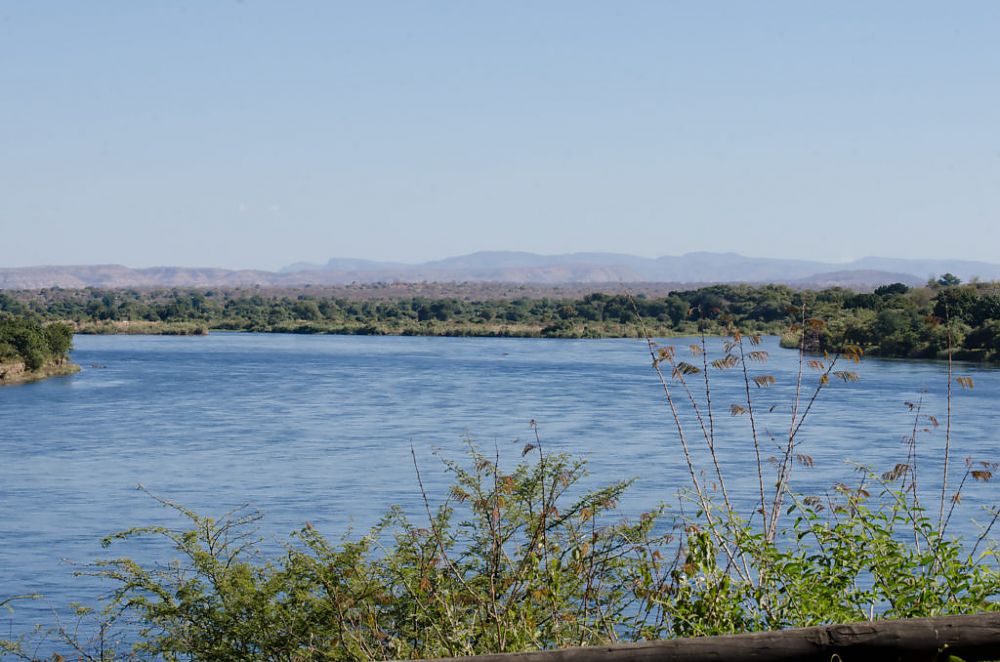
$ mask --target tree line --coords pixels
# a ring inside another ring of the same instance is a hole
[[[798,346],[804,326],[810,350],[830,351],[846,344],[861,346],[871,356],[935,358],[953,349],[957,358],[986,361],[1000,359],[1000,283],[963,283],[948,275],[917,289],[898,283],[861,293],[841,288],[807,291],[779,285],[718,285],[672,292],[667,296],[594,293],[575,298],[543,297],[496,299],[417,296],[363,300],[314,294],[304,289],[293,293],[240,289],[185,289],[119,290],[92,288],[77,290],[51,289],[0,293],[0,311],[41,322],[62,321],[83,332],[116,332],[128,324],[154,332],[170,332],[186,325],[188,330],[216,329],[270,332],[430,335],[497,335],[576,338],[650,335],[723,334],[732,326],[756,333],[785,334],[784,344]]]

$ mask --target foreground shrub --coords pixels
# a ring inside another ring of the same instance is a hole
[[[656,512],[632,522],[611,516],[628,482],[570,497],[585,469],[582,463],[563,456],[545,456],[534,443],[535,462],[523,462],[506,474],[498,462],[471,449],[469,466],[449,464],[455,482],[447,501],[435,510],[425,500],[427,521],[420,527],[395,508],[364,537],[334,544],[309,525],[294,534],[280,557],[265,559],[259,551],[254,526],[259,513],[237,512],[215,521],[163,500],[187,520],[187,528],[144,527],[121,532],[104,540],[106,545],[141,537],[153,537],[169,545],[178,560],[166,566],[145,567],[125,557],[102,562],[89,571],[114,582],[114,595],[101,617],[116,628],[139,633],[130,654],[148,658],[219,660],[276,659],[374,659],[446,656],[602,643],[622,636],[634,639],[653,613],[662,622],[663,549],[670,537],[655,534]],[[104,627],[105,648],[115,637],[113,628]]]
[[[396,508],[365,536],[333,543],[308,524],[288,541],[284,553],[267,558],[260,550],[255,528],[259,513],[240,511],[214,521],[162,500],[188,522],[185,528],[145,527],[122,532],[105,539],[109,546],[148,536],[169,546],[174,562],[146,567],[126,558],[110,559],[88,570],[113,582],[114,593],[101,614],[82,610],[80,616],[100,624],[92,641],[63,629],[64,646],[86,651],[93,659],[298,660],[409,659],[601,644],[633,640],[755,631],[851,621],[967,613],[996,609],[1000,580],[990,544],[974,549],[938,532],[921,510],[910,510],[905,491],[872,474],[865,475],[882,487],[871,497],[863,485],[826,501],[793,498],[788,526],[779,530],[777,543],[736,519],[678,518],[675,532],[657,533],[667,522],[653,512],[631,522],[613,514],[626,482],[570,499],[569,493],[584,474],[582,465],[563,456],[539,456],[504,474],[497,462],[472,450],[469,466],[450,465],[455,481],[449,500],[418,526]]]

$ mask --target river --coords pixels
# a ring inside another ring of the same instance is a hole
[[[93,604],[102,587],[92,579],[72,577],[77,564],[124,553],[148,561],[165,559],[163,547],[137,545],[101,550],[99,538],[116,530],[152,523],[180,526],[183,521],[135,486],[209,515],[247,504],[262,510],[265,545],[274,548],[305,521],[334,537],[372,525],[391,503],[418,513],[419,498],[410,451],[413,447],[432,500],[447,493],[447,478],[435,453],[460,461],[469,438],[508,465],[518,462],[522,446],[534,437],[528,421],[536,420],[545,450],[570,452],[589,459],[593,485],[630,477],[639,479],[621,507],[633,515],[663,500],[671,503],[688,479],[672,421],[643,341],[320,336],[214,333],[206,337],[77,336],[72,358],[84,368],[78,375],[0,390],[0,596],[39,592],[42,599],[16,602],[13,614],[0,616],[5,636],[66,615],[71,601]],[[914,419],[903,402],[923,399],[925,411],[945,422],[947,371],[943,363],[865,360],[854,369],[861,379],[853,384],[834,379],[819,399],[800,435],[800,449],[812,457],[814,468],[797,470],[797,489],[817,492],[853,475],[850,460],[884,469],[903,459]],[[959,365],[956,373],[973,377],[975,389],[955,388],[955,458],[1000,459],[997,435],[1000,372],[988,367]],[[748,418],[730,416],[729,405],[745,400],[743,376],[732,370],[712,377],[718,446],[734,492],[748,505],[756,483]],[[754,374],[773,374],[776,384],[763,390],[752,386],[762,437],[786,434],[798,360],[796,352],[779,349],[775,338],[763,339],[770,361],[753,365]],[[973,535],[969,519],[989,486],[964,501],[959,533]],[[928,452],[944,444],[944,426],[919,438]],[[689,439],[697,446],[701,432],[685,413]],[[672,339],[681,357],[694,339]],[[935,460],[922,465],[932,490]],[[721,339],[708,340],[713,357],[721,353]],[[819,377],[810,371],[806,376],[807,394]],[[688,378],[704,394],[700,374]]]

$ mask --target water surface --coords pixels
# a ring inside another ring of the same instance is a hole
[[[163,560],[161,549],[151,545],[101,551],[99,538],[114,531],[151,522],[181,525],[181,521],[137,489],[137,485],[208,515],[249,503],[267,513],[261,530],[272,546],[306,521],[332,536],[371,525],[393,503],[418,512],[419,497],[409,450],[414,447],[431,497],[446,493],[446,479],[434,452],[459,460],[468,437],[510,465],[533,435],[528,421],[537,420],[545,448],[588,457],[595,485],[630,477],[639,478],[623,509],[634,514],[674,495],[688,481],[674,426],[643,342],[632,340],[561,340],[313,336],[212,333],[209,337],[77,336],[73,359],[84,367],[77,376],[0,389],[0,596],[36,592],[45,599],[19,603],[9,628],[16,633],[39,621],[48,623],[72,601],[92,603],[100,588],[91,581],[72,577],[73,565],[116,553]],[[801,435],[802,452],[811,455],[816,468],[798,472],[800,490],[819,490],[852,475],[845,460],[887,468],[902,458],[913,420],[902,403],[923,398],[925,410],[944,420],[945,366],[939,363],[867,360],[855,368],[862,380],[853,384],[834,383],[820,399]],[[957,456],[1000,457],[995,433],[1000,373],[987,367],[959,366],[960,373],[974,376],[975,390],[960,393],[955,402]],[[742,375],[732,372],[717,376],[713,389],[720,452],[738,497],[748,504],[757,483],[747,418],[729,416],[729,405],[744,400]],[[755,391],[762,438],[785,435],[798,355],[778,348],[774,338],[764,340],[772,359],[754,371],[776,375],[776,386]],[[944,444],[943,429],[921,438],[928,447]],[[689,439],[699,449],[700,431],[688,418]],[[694,339],[670,340],[682,355]]]

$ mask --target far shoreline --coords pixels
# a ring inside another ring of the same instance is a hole
[[[255,333],[301,335],[379,336],[412,337],[478,337],[558,339],[574,340],[622,338],[644,339],[645,335],[640,328],[629,325],[615,330],[590,326],[549,330],[545,327],[534,325],[448,325],[444,324],[416,325],[401,327],[365,324],[317,325],[308,323],[280,325],[263,328],[239,328],[213,327],[196,323],[142,322],[81,323],[65,322],[74,327],[73,332],[79,335],[145,335],[176,336],[206,336],[212,333]],[[658,327],[647,330],[653,338],[684,337],[699,335],[698,330],[679,330]],[[716,333],[709,333],[705,336],[723,337]]]
[[[536,327],[509,327],[499,330],[482,330],[477,327],[459,326],[446,328],[389,330],[381,329],[374,331],[363,326],[327,329],[305,325],[297,327],[269,329],[244,329],[201,327],[191,328],[191,323],[136,323],[97,325],[90,323],[74,330],[75,334],[87,336],[177,336],[206,337],[211,334],[240,334],[337,336],[467,338],[504,338],[538,340],[588,340],[629,339],[646,341],[647,337],[634,328],[622,333],[545,335]],[[673,330],[657,329],[649,336],[653,341],[683,338],[725,338],[725,334],[707,331],[703,333],[696,330]],[[872,354],[864,354],[864,359],[881,361],[908,362],[947,363],[947,356],[931,357],[903,357]],[[1000,367],[1000,362],[971,359],[958,350],[952,358],[953,363],[974,367]],[[788,345],[786,334],[764,331],[759,335],[778,338],[780,350],[796,351],[797,347]],[[823,352],[807,352],[806,356],[822,356]]]

